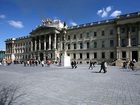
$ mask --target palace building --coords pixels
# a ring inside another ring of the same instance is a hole
[[[40,61],[49,59],[53,61],[59,61],[59,60],[66,51],[68,56],[70,56],[71,60],[75,60],[79,63],[86,63],[92,60],[100,62],[104,60],[108,62],[110,62],[115,61],[117,66],[118,65],[123,62],[121,61],[127,60],[131,60],[135,59],[138,62],[140,62],[140,12],[134,12],[136,13],[131,13],[123,15],[117,16],[116,18],[107,20],[82,24],[76,26],[68,27],[66,26],[65,22],[61,22],[60,20],[53,20],[47,19],[42,21],[42,24],[38,26],[34,29],[28,35],[24,37],[7,39],[5,42],[6,44],[6,55],[5,59],[10,61],[19,60],[17,61],[22,61],[32,59],[40,60]]]

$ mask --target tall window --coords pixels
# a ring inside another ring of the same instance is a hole
[[[94,42],[94,48],[97,48],[97,42]]]
[[[121,45],[122,47],[126,47],[126,39],[122,39],[121,41]]]
[[[101,33],[103,37],[105,34],[104,29]]]
[[[105,52],[102,52],[102,58],[105,58]]]
[[[114,47],[114,40],[110,40],[110,47]]]
[[[110,30],[110,35],[113,35],[113,29]]]
[[[137,44],[137,39],[135,38],[131,38],[131,44],[132,46],[136,46]]]
[[[83,37],[81,33],[80,36],[81,40]]]
[[[89,42],[87,42],[87,49],[91,48],[90,47]]]
[[[74,49],[76,49],[76,43],[74,43]]]
[[[70,40],[70,35],[68,35],[68,40]]]
[[[73,59],[76,59],[76,55],[77,54],[73,53]]]
[[[80,53],[80,59],[84,58],[82,57],[82,53]]]
[[[76,39],[76,35],[74,35],[74,39]]]
[[[87,38],[89,38],[89,32],[87,32]]]
[[[123,28],[125,27],[121,28],[121,33],[125,33],[125,28]]]
[[[94,32],[94,37],[97,36],[97,32]]]
[[[132,32],[135,32],[136,27],[134,25],[132,28]]]
[[[106,47],[105,46],[105,42],[103,40],[102,42],[102,48]]]
[[[88,60],[89,58],[89,53],[86,54],[87,58]]]
[[[83,49],[83,43],[80,43],[80,49]]]
[[[94,58],[97,58],[97,53],[95,52],[94,54]]]
[[[114,52],[110,52],[110,58],[113,59],[114,57]]]
[[[126,58],[126,51],[122,51],[122,58]]]
[[[68,44],[68,49],[70,49],[70,44]]]

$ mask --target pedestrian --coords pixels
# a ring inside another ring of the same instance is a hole
[[[91,60],[89,64],[89,69],[93,69],[93,62]]]
[[[77,68],[77,64],[75,60],[73,64],[75,69]]]
[[[108,72],[107,71],[107,62],[105,60],[104,65],[104,73]]]
[[[105,61],[101,62],[101,67],[99,72],[100,74],[103,69],[104,73],[106,73],[105,66],[105,62],[103,62]]]
[[[24,67],[26,67],[27,61],[24,61]]]
[[[44,60],[42,60],[41,63],[42,67],[44,67]]]
[[[132,70],[133,72],[134,70],[134,64],[132,60],[129,65]]]
[[[74,67],[74,62],[72,60],[71,64],[72,70]]]

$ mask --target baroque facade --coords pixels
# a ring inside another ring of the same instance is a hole
[[[58,61],[61,57],[64,52],[66,51],[68,56],[70,56],[71,60],[75,60],[79,63],[86,63],[90,61],[91,60],[100,61],[98,62],[105,60],[109,62],[116,61],[116,65],[120,63],[124,60],[130,60],[134,59],[138,62],[140,62],[140,12],[136,12],[134,13],[128,13],[130,14],[121,15],[114,19],[112,19],[101,21],[88,23],[70,27],[66,28],[64,28],[66,24],[63,22],[54,20],[54,21],[48,19],[43,21],[41,25],[32,30],[28,36],[14,39],[14,38],[6,40],[6,59],[11,61],[15,60],[19,60],[21,61],[31,59],[45,60],[50,59],[54,61]]]

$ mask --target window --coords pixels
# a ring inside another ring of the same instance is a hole
[[[81,33],[80,36],[81,40],[83,37]]]
[[[87,38],[89,38],[89,33],[87,31]]]
[[[83,49],[83,43],[80,43],[80,49]]]
[[[126,47],[126,39],[122,39],[121,41],[121,45],[122,47]]]
[[[132,38],[131,40],[131,44],[132,46],[136,46],[137,44],[137,42],[136,38]]]
[[[64,49],[64,45],[65,46],[63,42],[62,47],[62,49]]]
[[[126,51],[122,51],[122,58],[126,58]]]
[[[82,57],[82,53],[80,53],[80,59],[84,58]]]
[[[74,53],[73,55],[73,59],[76,59],[76,54]]]
[[[105,42],[103,40],[102,42],[102,48],[106,47],[105,46]]]
[[[94,37],[97,36],[97,32],[94,32]]]
[[[105,52],[102,52],[102,58],[105,58]]]
[[[68,44],[68,49],[70,49],[70,44]]]
[[[97,42],[94,42],[94,48],[97,48]]]
[[[68,35],[68,40],[70,40],[70,35]]]
[[[110,30],[110,35],[113,35],[113,29]]]
[[[125,28],[121,28],[121,33],[125,33]]]
[[[74,35],[74,39],[76,39],[76,35]]]
[[[114,47],[114,40],[110,40],[110,47]]]
[[[94,54],[94,58],[97,58],[97,53],[95,52]]]
[[[91,48],[90,47],[89,42],[87,42],[87,49]]]
[[[87,58],[88,60],[89,58],[89,53],[86,54]]]
[[[132,27],[132,32],[135,32],[135,26]]]
[[[76,49],[76,43],[74,43],[74,49]]]
[[[70,56],[70,54],[67,54],[67,56]]]
[[[103,31],[101,33],[103,37],[105,34],[105,32]]]
[[[114,52],[110,52],[110,58],[113,59],[114,57]]]

